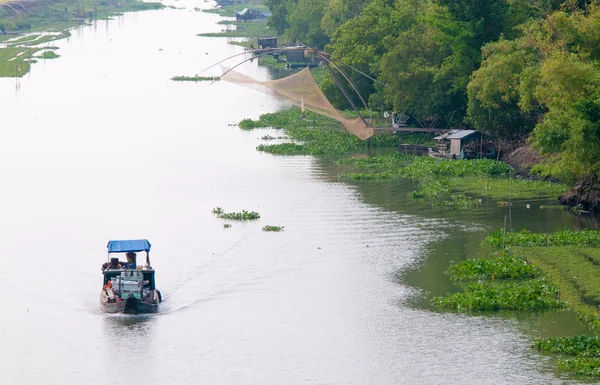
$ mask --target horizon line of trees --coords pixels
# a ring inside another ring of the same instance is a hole
[[[600,172],[600,0],[265,0],[272,13],[266,22],[281,35],[327,52],[387,85],[383,86],[354,71],[349,71],[348,75],[372,109],[405,112],[422,122],[434,121],[454,127],[466,125],[487,133],[499,140],[518,141],[526,138],[532,147],[548,159],[548,164],[537,168],[539,172],[556,176],[568,181],[586,180],[596,186]],[[332,79],[326,79],[322,88],[334,105],[341,108],[347,107]]]

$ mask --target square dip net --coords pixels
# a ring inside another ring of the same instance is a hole
[[[272,90],[283,99],[296,105],[304,111],[305,109],[324,116],[337,120],[344,126],[346,130],[362,140],[366,140],[372,136],[374,132],[373,128],[366,125],[364,121],[360,118],[352,120],[345,117],[336,109],[332,105],[319,88],[314,79],[308,67],[290,76],[281,79],[265,81],[261,81],[235,71],[222,66],[223,72],[221,79],[253,89],[268,93]]]

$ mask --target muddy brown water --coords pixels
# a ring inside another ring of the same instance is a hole
[[[194,75],[209,65],[239,51],[224,39],[195,37],[195,33],[220,31],[216,16],[192,10],[212,4],[185,0],[172,3],[179,8],[137,13],[74,30],[70,39],[54,42],[62,58],[38,62],[24,79],[0,79],[0,175],[3,183],[0,192],[0,290],[4,304],[0,325],[2,383],[11,384],[404,384],[563,383],[571,380],[556,373],[550,359],[534,353],[529,346],[531,336],[565,335],[582,331],[570,313],[467,315],[436,312],[428,306],[428,298],[452,289],[443,272],[450,262],[481,254],[479,244],[487,232],[501,227],[509,209],[490,202],[471,212],[441,211],[406,199],[411,183],[355,184],[339,182],[332,162],[303,156],[283,157],[256,152],[264,134],[278,135],[270,130],[243,132],[231,124],[280,107],[276,99],[225,83],[179,83],[168,80],[174,75]],[[165,301],[160,314],[149,316],[107,316],[100,311],[98,298],[108,239],[148,238],[153,245],[151,257]],[[516,202],[510,210],[513,227],[536,230],[590,227],[589,223],[563,212],[538,209],[545,201]],[[253,210],[262,214],[258,222],[241,223],[219,220],[210,211],[218,205],[228,211]],[[253,76],[269,76],[253,62],[242,69]],[[264,225],[285,225],[282,233],[262,232]]]

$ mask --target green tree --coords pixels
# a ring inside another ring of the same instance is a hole
[[[283,35],[285,31],[289,26],[287,19],[288,15],[288,7],[291,4],[295,4],[298,0],[265,0],[265,5],[270,9],[271,13],[267,20],[267,25],[271,28],[275,30],[279,35]]]
[[[337,29],[347,21],[359,16],[364,7],[368,2],[368,0],[330,0],[325,10],[322,20],[322,25],[323,29],[328,36],[332,37]]]
[[[328,0],[298,0],[297,3],[293,2],[289,2],[287,7],[288,11],[287,21],[289,26],[286,30],[285,36],[292,40],[297,40],[310,46],[315,48],[322,49],[329,42],[329,38],[322,28],[321,23],[324,11],[328,4]]]
[[[537,66],[539,62],[539,56],[535,50],[525,45],[522,40],[514,41],[500,40],[499,42],[487,44],[483,50],[483,61],[480,68],[474,72],[468,87],[468,110],[469,122],[479,130],[487,133],[496,138],[506,139],[515,141],[522,140],[530,133],[535,126],[537,117],[543,112],[536,103],[527,111],[522,111],[519,105],[521,84],[526,82],[528,73],[526,69]]]
[[[380,64],[381,77],[389,87],[385,89],[385,99],[398,111],[410,111],[418,120],[429,121],[442,118],[446,123],[461,122],[466,110],[466,86],[470,75],[477,61],[474,51],[469,49],[469,43],[473,36],[467,25],[456,20],[447,8],[431,3],[424,8],[424,12],[409,29],[400,33],[396,39],[386,42],[387,52],[382,57]]]
[[[380,75],[380,62],[382,57],[387,51],[387,45],[391,45],[400,32],[407,29],[414,24],[418,10],[414,6],[414,1],[406,0],[398,0],[394,5],[385,0],[374,0],[365,7],[359,16],[349,20],[337,29],[330,43],[326,48],[334,57],[364,73],[374,78]],[[372,80],[342,64],[340,64],[363,97],[368,100],[377,91]],[[324,84],[326,95],[342,102],[334,105],[339,106],[346,105],[345,101],[335,97],[339,92],[332,86],[333,82]],[[358,97],[354,102],[359,103]],[[330,88],[334,92],[327,92]],[[383,106],[374,106],[378,108]]]

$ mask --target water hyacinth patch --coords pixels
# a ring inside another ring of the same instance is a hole
[[[225,212],[222,208],[218,207],[212,210],[212,213],[217,215],[218,218],[224,219],[235,220],[240,221],[255,220],[260,218],[260,214],[256,212],[243,210],[240,212],[233,212],[229,213]]]
[[[504,252],[499,255],[495,255],[489,258],[469,259],[450,266],[447,271],[451,279],[455,281],[469,281],[487,279],[497,280],[510,279],[518,279],[535,278],[540,276],[541,271],[538,267],[531,264],[522,256],[511,255]]]
[[[432,303],[440,308],[453,310],[486,311],[508,310],[533,311],[563,307],[562,303],[558,298],[558,287],[544,278],[538,278],[534,280],[494,282],[478,282],[464,285],[464,293],[457,293],[449,296],[433,298]]]
[[[531,233],[526,230],[519,232],[508,232],[504,233],[502,229],[492,233],[483,240],[483,245],[495,248],[501,248],[504,240],[504,246],[566,246],[589,247],[600,247],[600,232],[593,230],[571,231],[570,230],[545,234]]]
[[[572,357],[565,359],[560,359],[558,365],[561,370],[568,371],[581,376],[592,377],[596,377],[600,376],[600,337],[594,336],[577,335],[572,337],[555,337],[534,341],[532,347],[540,352],[556,354]]]
[[[563,303],[558,299],[559,293],[558,286],[541,276],[541,269],[527,262],[524,257],[503,253],[486,258],[472,259],[451,265],[447,271],[451,279],[464,289],[464,293],[457,293],[443,297],[436,297],[431,300],[434,305],[444,309],[478,311],[513,310],[527,310],[531,311],[562,307]]]
[[[171,80],[176,81],[188,81],[192,82],[207,81],[212,81],[210,82],[219,81],[221,77],[215,76],[200,76],[196,75],[194,76],[175,76],[171,78]]]
[[[487,159],[457,160],[443,160],[422,156],[416,156],[401,154],[396,154],[386,155],[365,159],[348,159],[340,162],[375,171],[382,171],[390,169],[392,167],[396,169],[399,177],[415,179],[419,179],[424,176],[432,175],[441,176],[507,176],[510,170],[510,166],[505,163]]]
[[[267,225],[262,228],[263,231],[272,232],[278,232],[283,231],[284,227],[285,226],[273,225]]]
[[[260,151],[283,155],[296,155],[300,154],[311,155],[339,155],[364,151],[368,148],[367,142],[359,139],[346,131],[338,121],[307,111],[303,113],[299,108],[294,107],[285,110],[261,115],[258,120],[245,119],[239,122],[238,126],[242,129],[247,130],[258,128],[268,128],[283,129],[290,139],[302,142],[302,148],[277,144],[270,146],[263,145],[256,148]],[[401,143],[424,143],[426,138],[425,134],[392,133],[375,135],[370,138],[370,148],[395,148]]]
[[[564,371],[568,371],[580,376],[597,378],[600,377],[600,358],[573,358],[571,359],[559,360],[558,365],[559,368]]]
[[[272,154],[281,155],[305,155],[309,154],[305,146],[301,144],[291,143],[279,143],[281,144],[267,145],[262,145],[257,146],[257,150],[260,151]]]
[[[600,357],[600,336],[595,336],[578,335],[571,337],[553,337],[540,340],[534,341],[532,347],[541,352],[556,353],[572,356],[587,357]]]

